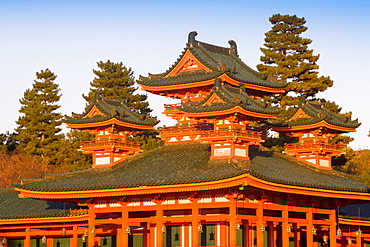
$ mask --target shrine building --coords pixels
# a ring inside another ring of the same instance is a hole
[[[89,132],[95,136],[94,141],[82,143],[81,151],[93,156],[93,165],[90,169],[60,174],[47,174],[41,179],[25,178],[13,188],[0,189],[0,247],[195,247],[199,246],[218,247],[273,247],[370,246],[370,214],[367,209],[370,201],[370,191],[361,178],[340,172],[332,169],[331,158],[342,154],[342,147],[331,144],[329,138],[335,135],[352,132],[359,126],[358,122],[331,112],[324,104],[308,102],[305,98],[287,118],[278,118],[279,109],[264,102],[263,97],[283,93],[286,83],[259,73],[248,66],[239,58],[236,42],[229,41],[230,48],[222,47],[196,40],[197,32],[190,32],[187,44],[175,63],[164,72],[140,77],[139,85],[148,92],[166,97],[178,99],[181,103],[164,105],[164,114],[178,122],[173,126],[161,127],[159,136],[165,142],[164,146],[144,152],[140,148],[140,144],[126,140],[128,136],[141,131],[153,129],[158,123],[156,118],[141,114],[129,108],[125,102],[103,98],[99,93],[82,114],[74,114],[65,121],[68,128]],[[282,134],[290,134],[297,138],[297,143],[287,145],[283,153],[273,151],[262,146],[269,129]]]

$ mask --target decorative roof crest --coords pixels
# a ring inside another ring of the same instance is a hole
[[[237,45],[235,41],[233,40],[229,40],[228,42],[230,45],[231,50],[229,51],[231,51],[237,56],[238,56],[237,47]]]
[[[193,31],[189,33],[188,36],[188,45],[193,44],[193,45],[197,43],[196,39],[195,41],[195,36],[196,36],[199,34],[195,31]]]

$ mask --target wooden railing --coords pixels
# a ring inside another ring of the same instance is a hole
[[[174,104],[164,104],[165,111],[166,110],[175,110],[182,105],[180,104],[182,103],[178,103]]]
[[[93,141],[86,141],[82,142],[82,146],[83,148],[92,147],[111,146],[120,146],[129,147],[140,148],[140,142],[136,142],[119,140],[95,140]]]
[[[230,129],[226,130],[216,130],[202,131],[200,132],[201,136],[201,138],[223,137],[243,137],[257,139],[261,139],[261,133],[260,131],[244,130],[233,129]]]
[[[164,127],[160,128],[160,132],[165,134],[169,133],[173,133],[186,132],[198,131],[198,129],[194,127],[188,127],[176,126],[172,126],[170,127]]]
[[[291,144],[286,144],[285,146],[287,151],[302,149],[324,149],[341,150],[343,147],[343,145],[327,143],[295,143]]]

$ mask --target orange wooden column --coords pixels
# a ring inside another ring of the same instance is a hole
[[[313,227],[313,208],[309,206],[308,211],[306,214],[306,217],[308,221],[307,228],[307,233],[306,231],[307,239],[307,247],[312,247],[314,246],[313,241],[313,235],[312,231]]]
[[[363,247],[362,240],[362,236],[361,235],[357,235],[356,233],[356,247]]]
[[[150,245],[148,246],[153,247],[157,246],[156,245],[155,238],[156,240],[156,233],[155,235],[156,231],[155,226],[154,224],[150,224],[149,228],[150,230],[150,242],[149,240]]]
[[[236,210],[237,204],[237,197],[234,196],[236,195],[233,195],[228,198],[230,203],[229,210],[230,219],[229,220],[229,243],[230,247],[236,247],[237,242],[236,223],[237,214]]]
[[[257,236],[257,247],[264,247],[264,233],[265,232],[261,231],[261,226],[264,225],[263,218],[263,206],[264,200],[262,199],[258,201],[258,207],[256,211],[256,212],[258,219],[256,228]]]
[[[148,224],[145,222],[141,222],[140,225],[143,229],[143,247],[149,247],[148,239],[149,236],[148,231],[149,233],[148,228]]]
[[[88,228],[88,246],[95,246],[95,236],[93,235],[93,231],[95,228],[95,220],[96,216],[95,209],[93,204],[90,204],[89,207],[89,211]]]
[[[289,205],[287,204],[283,206],[285,207],[284,208],[282,212],[282,216],[283,220],[282,225],[282,242],[283,246],[289,246],[289,234],[287,230],[287,228],[289,225]],[[292,226],[291,227],[292,229]]]
[[[53,247],[53,238],[49,237],[48,236],[46,246],[49,247]]]
[[[123,240],[123,234],[124,234],[128,235],[120,228],[117,228],[117,247],[123,247],[123,243],[122,238]]]
[[[78,226],[73,226],[73,234],[71,239],[70,240],[70,247],[78,247]]]
[[[274,221],[273,224],[272,229],[273,227],[273,242],[271,246],[276,247],[277,247],[277,245],[278,243],[277,244],[278,236],[277,238],[278,234],[278,230],[277,232],[278,227],[276,226],[278,226],[278,222]]]
[[[191,240],[192,247],[200,245],[199,244],[199,239],[198,224],[200,223],[199,220],[199,216],[200,210],[199,212],[198,198],[189,198],[189,199],[192,203],[192,223],[191,227],[192,235],[191,233],[192,242]]]
[[[28,226],[25,230],[25,236],[24,247],[30,247],[31,245],[30,233],[30,229]]]
[[[128,247],[128,233],[126,233],[126,229],[129,227],[128,223],[129,219],[128,208],[127,206],[128,202],[121,202],[120,201],[122,218],[121,223],[121,228],[118,227],[117,232],[117,243],[118,247]]]
[[[227,231],[226,222],[220,222],[220,247],[226,247],[228,245],[227,240]]]
[[[337,247],[337,242],[336,244],[337,239],[336,232],[337,229],[336,228],[337,223],[336,220],[336,211],[337,210],[333,209],[330,214],[329,219],[331,223],[330,226],[329,235],[330,243],[330,247]]]
[[[253,240],[254,236],[253,231],[253,226],[252,222],[248,221],[248,230],[247,228],[248,236],[248,241],[247,239],[248,243],[247,241],[248,245],[246,246],[253,246]]]
[[[163,236],[162,227],[164,226],[163,223],[163,217],[162,200],[154,200],[154,201],[156,204],[156,247],[162,247],[163,243]]]
[[[248,246],[248,224],[245,222],[243,222],[243,240],[244,246]]]
[[[182,245],[180,246],[189,247],[190,247],[189,238],[189,225],[185,224],[181,226],[181,234],[180,234],[182,237],[183,241],[181,241]]]
[[[299,230],[299,225],[298,223],[294,223],[294,226],[291,228],[293,228],[294,236],[294,246],[299,246],[300,240],[300,236],[301,234]]]

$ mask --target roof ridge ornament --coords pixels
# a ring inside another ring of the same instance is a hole
[[[246,93],[245,86],[243,82],[239,82],[239,91],[245,93]]]
[[[216,78],[214,84],[215,87],[217,88],[221,86],[221,79],[220,78]]]
[[[95,94],[94,100],[96,101],[94,102],[100,102],[102,99],[101,94],[102,93],[97,91]]]
[[[193,31],[189,33],[188,36],[188,45],[192,44],[194,45],[198,42],[195,40],[195,36],[196,36],[199,34],[195,31]]]
[[[235,41],[233,40],[229,40],[228,42],[230,45],[230,49],[231,47],[230,51],[236,55],[237,56],[238,56],[237,47],[237,45]]]

